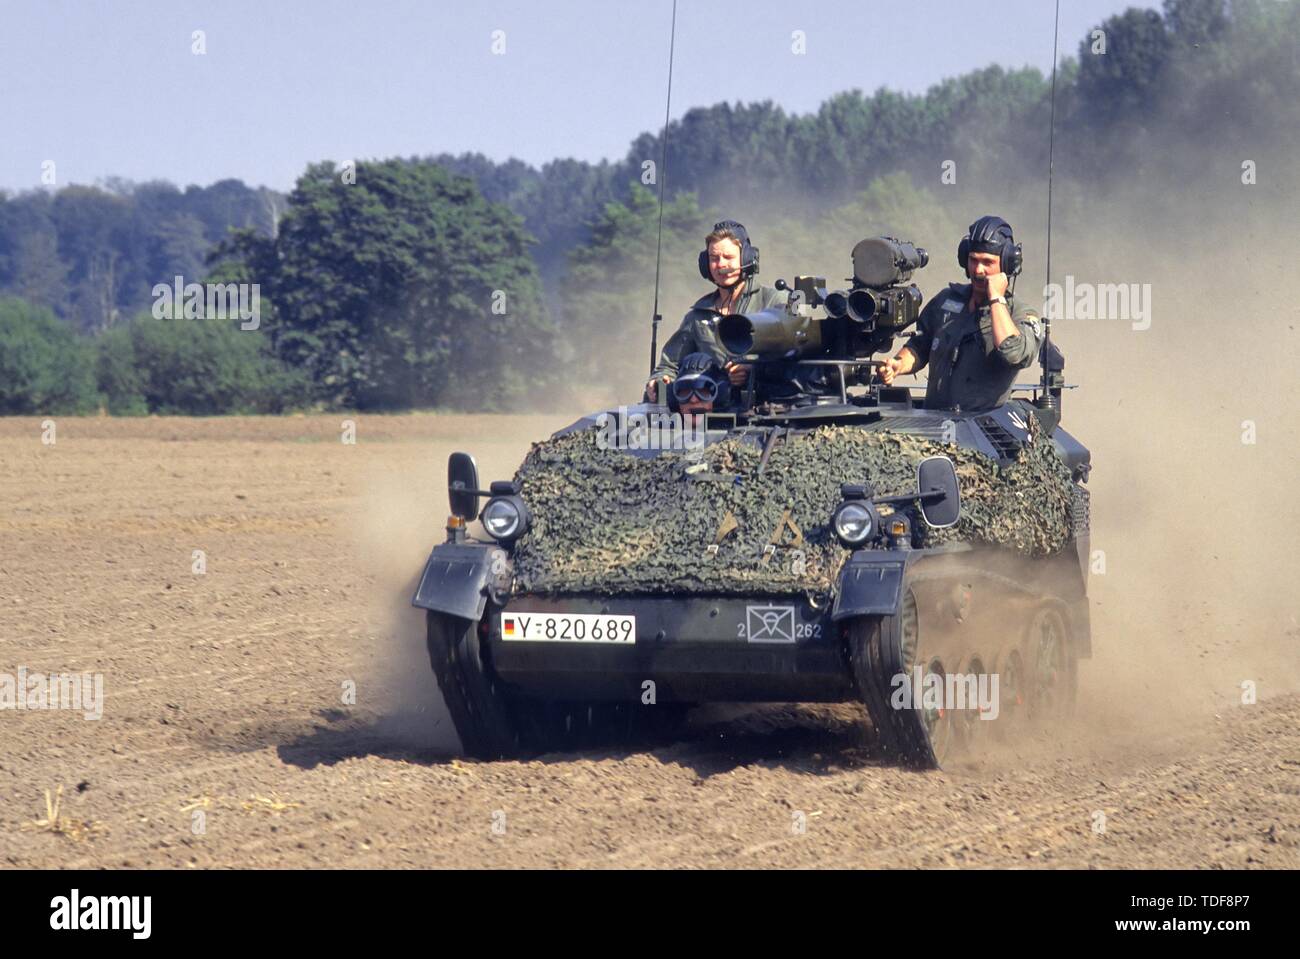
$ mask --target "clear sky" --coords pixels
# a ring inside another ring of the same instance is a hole
[[[622,159],[635,135],[663,124],[671,0],[0,0],[0,190],[39,187],[43,161],[54,160],[58,185],[93,182],[109,176],[205,184],[227,177],[287,190],[308,162],[473,151],[501,160],[513,156],[535,164],[561,157]],[[679,0],[672,116],[712,103],[771,99],[790,112],[808,112],[836,91],[885,87],[918,93],[941,79],[993,63],[1051,69],[1053,0],[729,0]],[[1157,6],[1156,0],[1063,0],[1060,54],[1072,56],[1089,28],[1129,5]],[[803,31],[806,54],[792,53],[794,31]],[[504,33],[504,54],[492,52],[494,30]],[[204,31],[205,55],[192,53],[197,30]]]

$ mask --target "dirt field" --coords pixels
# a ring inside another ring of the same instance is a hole
[[[43,444],[40,419],[0,419],[0,671],[102,673],[103,719],[65,710],[0,711],[0,863],[22,867],[461,866],[799,866],[1300,867],[1300,693],[1293,581],[1295,512],[1281,496],[1235,509],[1220,475],[1153,474],[1154,459],[1186,439],[1176,431],[1134,442],[1124,409],[1099,407],[1093,415],[1095,546],[1105,551],[1106,573],[1093,577],[1095,658],[1083,664],[1080,717],[1065,731],[1014,744],[942,773],[914,773],[880,763],[854,707],[701,710],[682,741],[647,750],[546,756],[537,761],[487,764],[460,760],[424,656],[420,615],[408,607],[412,581],[445,520],[445,454],[458,447],[474,451],[486,480],[508,477],[528,445],[571,417],[358,416],[355,445],[341,442],[341,417],[212,420],[57,418],[54,444]],[[1250,468],[1278,483],[1293,470],[1294,447],[1274,434]],[[1215,413],[1208,404],[1201,424],[1221,425],[1225,452],[1236,440],[1237,412]],[[57,830],[47,821],[45,792],[62,788]],[[1257,683],[1258,703],[1242,705],[1242,682]]]

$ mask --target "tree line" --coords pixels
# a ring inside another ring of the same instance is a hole
[[[635,381],[646,363],[658,218],[655,184],[645,176],[646,161],[659,161],[662,130],[637,136],[623,160],[593,164],[564,158],[538,167],[471,154],[309,165],[288,196],[228,179],[204,188],[118,181],[0,196],[0,413],[106,408],[113,413],[271,411],[293,408],[396,409],[418,407],[513,409],[580,395],[603,375]],[[844,260],[854,238],[895,231],[948,249],[974,208],[1016,202],[1047,169],[1050,82],[1039,70],[990,67],[945,80],[922,94],[846,91],[807,115],[791,115],[769,102],[689,109],[669,130],[662,343],[700,289],[693,258],[709,225],[721,215],[739,215],[787,250]],[[1161,10],[1131,8],[1090,30],[1058,76],[1055,158],[1064,208],[1096,201],[1117,184],[1146,191],[1153,206],[1179,212],[1202,184],[1264,156],[1291,156],[1300,131],[1300,3],[1275,0],[1165,0]],[[161,316],[153,289],[179,275],[190,281],[256,284],[261,298],[258,329],[240,330],[237,321]]]

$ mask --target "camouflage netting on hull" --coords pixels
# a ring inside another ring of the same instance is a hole
[[[762,448],[735,437],[689,452],[665,452],[650,460],[597,446],[598,430],[576,432],[535,444],[516,475],[533,517],[533,528],[516,546],[516,590],[536,594],[576,593],[637,594],[667,591],[720,594],[812,594],[829,592],[848,554],[828,525],[843,482],[870,482],[879,496],[914,492],[917,462],[941,453],[955,462],[963,501],[958,526],[936,531],[919,522],[925,546],[958,540],[1002,546],[1032,556],[1061,550],[1070,535],[1071,479],[1053,444],[1041,434],[1006,468],[980,453],[907,434],[828,426],[786,435],[773,448],[762,475],[757,472]],[[719,537],[729,513],[737,524],[711,556],[706,548]],[[765,562],[761,557],[780,526],[780,544]],[[804,542],[795,545],[796,530],[781,523],[786,510]],[[708,471],[686,474],[686,466],[705,463]]]

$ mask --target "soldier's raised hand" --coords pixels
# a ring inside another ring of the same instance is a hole
[[[734,361],[728,361],[725,366],[731,384],[738,387],[744,386],[747,382],[750,367],[746,364],[741,364]]]
[[[658,384],[662,382],[666,385],[671,384],[672,378],[665,373],[648,381],[643,397],[645,402],[654,404],[659,402],[658,389]]]

